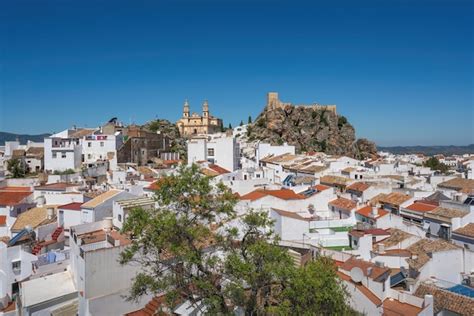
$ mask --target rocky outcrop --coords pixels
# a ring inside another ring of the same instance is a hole
[[[319,151],[334,155],[345,155],[360,159],[369,157],[377,153],[376,147],[374,143],[364,139],[356,139],[355,134],[355,129],[344,116],[338,115],[333,111],[302,106],[285,105],[277,108],[273,108],[266,106],[264,110],[253,123],[249,125],[247,135],[249,141],[259,140],[276,145],[287,143],[296,146],[297,152]]]

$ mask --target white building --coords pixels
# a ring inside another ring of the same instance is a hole
[[[133,209],[138,208],[147,209],[145,210],[153,209],[156,203],[152,198],[146,197],[136,197],[138,198],[125,199],[113,202],[113,223],[116,228],[122,229],[124,223],[128,216],[128,213]]]
[[[214,135],[199,136],[189,140],[187,144],[188,152],[188,165],[201,161],[207,161],[213,164],[215,164],[232,172],[239,169],[240,157],[240,148],[238,143],[234,137],[223,134],[212,134]]]
[[[109,161],[109,170],[117,170],[117,151],[123,143],[123,137],[121,133],[117,132],[113,135],[107,135],[97,132],[92,135],[88,135],[84,137],[83,144],[83,148],[82,152],[84,159],[84,163],[88,164],[92,164],[101,161]]]
[[[284,145],[275,146],[270,144],[264,143],[259,143],[256,150],[256,155],[257,165],[259,164],[260,160],[261,159],[270,156],[277,156],[285,154],[288,154],[295,155],[295,146],[289,145],[286,143],[282,144]]]

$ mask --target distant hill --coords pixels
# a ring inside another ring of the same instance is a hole
[[[43,134],[33,135],[23,134],[19,134],[4,132],[0,132],[0,146],[4,145],[6,141],[14,141],[18,139],[19,140],[21,144],[26,144],[28,140],[36,142],[43,142],[45,137],[47,137],[51,135],[52,134]]]
[[[420,154],[429,155],[429,156],[438,154],[451,155],[474,154],[474,143],[466,146],[456,146],[452,145],[448,146],[402,146],[386,147],[378,146],[377,149],[381,151],[389,152],[395,154]]]

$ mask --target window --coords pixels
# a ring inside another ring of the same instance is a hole
[[[100,147],[104,147],[104,142],[100,142]]]
[[[208,156],[214,156],[215,152],[214,153],[214,148],[208,148]]]
[[[92,145],[92,143],[90,142],[88,142],[88,147],[91,147]]]
[[[118,221],[121,222],[122,222],[122,215],[120,214],[118,214]]]
[[[19,273],[21,270],[21,261],[13,261],[12,264],[12,269],[14,273]]]
[[[66,152],[62,152],[61,156],[62,158],[66,158]]]
[[[57,152],[53,152],[52,154],[52,158],[57,158]]]
[[[88,159],[91,159],[92,158],[92,154],[88,154]]]

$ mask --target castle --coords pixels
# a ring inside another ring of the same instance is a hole
[[[309,107],[315,110],[325,110],[330,111],[336,114],[336,105],[322,105],[314,103],[315,104],[303,105],[292,105],[291,103],[283,102],[280,101],[277,92],[269,92],[267,95],[267,105],[266,105],[268,109],[272,109],[283,108],[287,106],[302,107]]]
[[[184,104],[183,110],[183,114],[182,118],[178,120],[176,124],[180,132],[181,136],[190,136],[200,134],[211,134],[222,131],[223,123],[221,119],[212,116],[209,112],[209,108],[207,100],[203,102],[202,111],[202,115],[195,113],[190,114],[190,108],[187,99]]]

